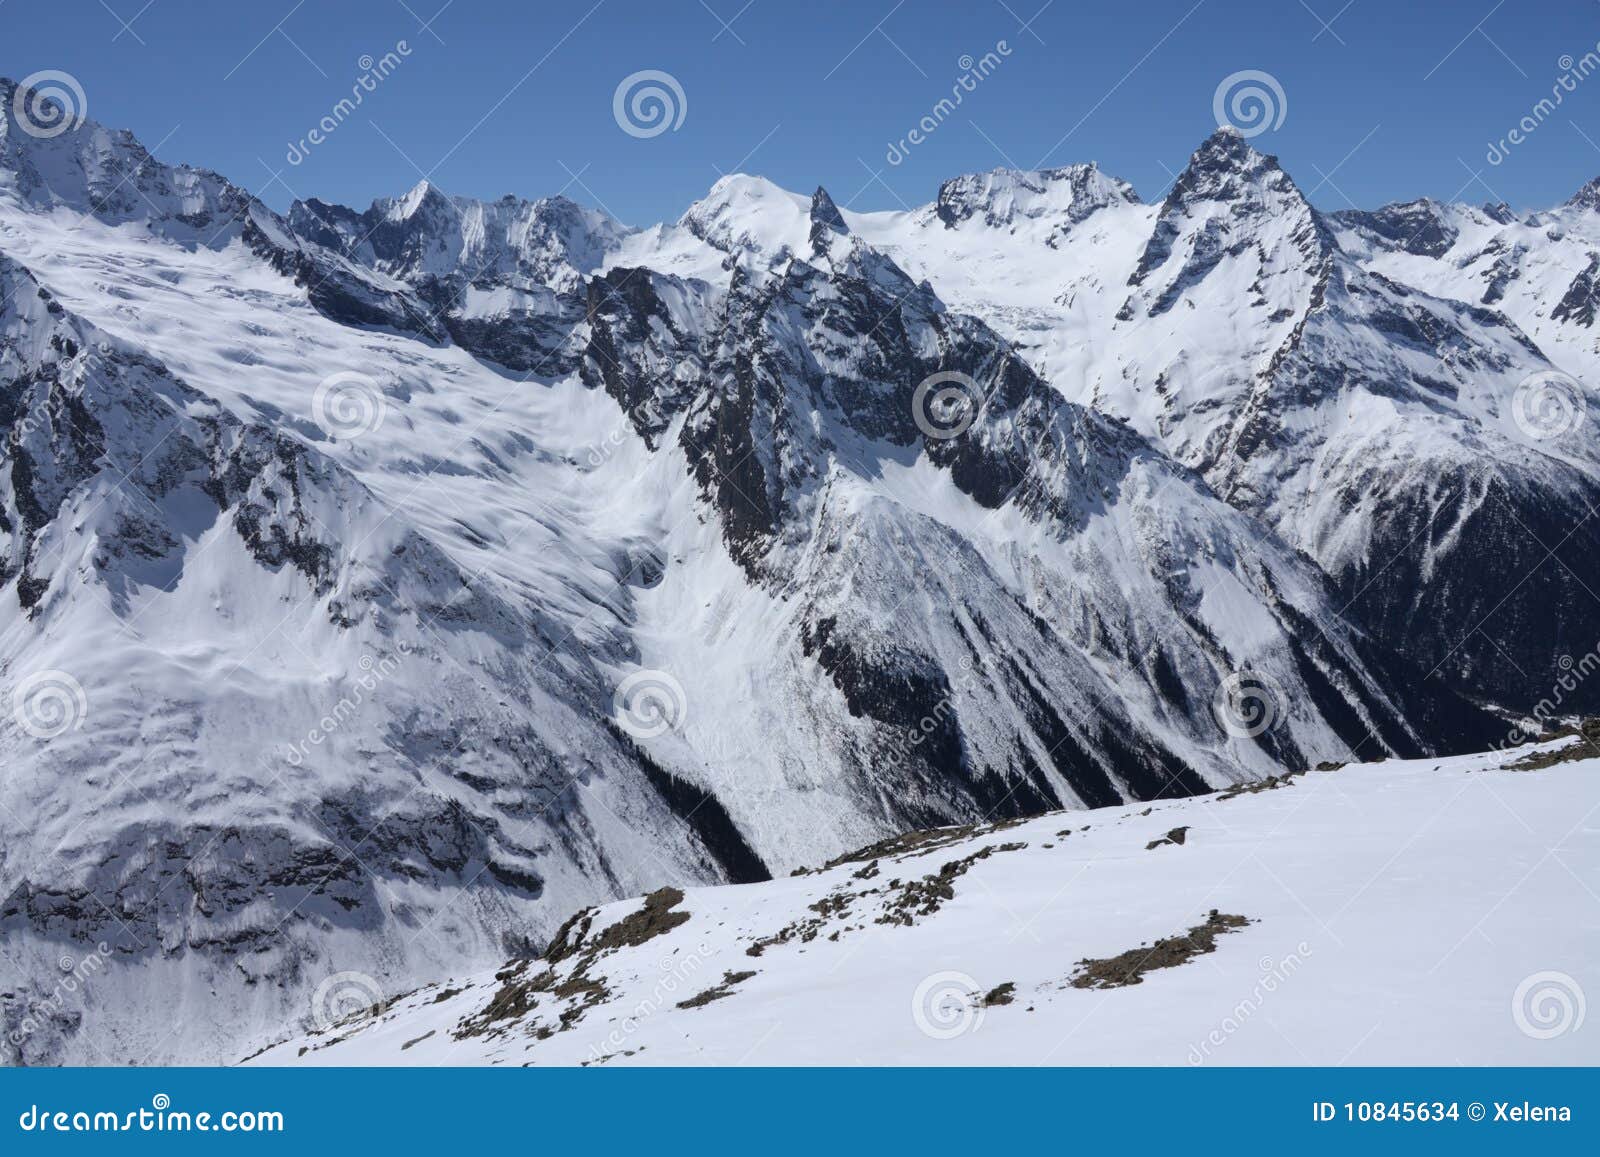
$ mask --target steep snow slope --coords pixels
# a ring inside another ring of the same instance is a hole
[[[1266,790],[1046,816],[1026,823],[934,831],[861,851],[838,865],[771,883],[659,893],[580,913],[544,958],[438,982],[288,1039],[251,1059],[259,1064],[1118,1064],[1594,1064],[1600,1050],[1579,1009],[1600,980],[1592,948],[1600,934],[1600,762],[1581,739],[1495,755],[1353,766],[1274,781]],[[1580,758],[1539,770],[1504,770],[1537,752]]]
[[[77,319],[21,267],[0,257],[0,345],[8,439],[0,490],[0,571],[15,597],[0,629],[0,662],[12,706],[0,743],[6,774],[0,918],[18,984],[3,1007],[15,1060],[192,1059],[223,1055],[252,1024],[269,1023],[341,963],[396,977],[542,939],[576,899],[626,892],[640,877],[729,878],[608,721],[613,692],[603,639],[581,652],[556,652],[571,622],[536,593],[466,570],[334,461],[284,431],[236,417],[143,352]],[[140,975],[151,991],[106,1011],[86,1034],[70,1019],[23,1030],[34,984],[48,986],[62,945],[108,945],[123,984]]]

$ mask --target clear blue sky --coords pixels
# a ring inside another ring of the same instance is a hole
[[[410,188],[424,172],[444,190],[483,197],[564,192],[638,225],[676,216],[726,170],[756,171],[800,192],[824,183],[840,202],[861,210],[930,201],[941,179],[968,170],[1094,160],[1155,198],[1214,124],[1213,95],[1223,77],[1246,68],[1272,73],[1287,95],[1282,126],[1257,138],[1326,209],[1427,195],[1482,201],[1497,195],[1521,210],[1557,203],[1600,172],[1600,72],[1581,82],[1499,166],[1484,154],[1553,89],[1568,57],[1600,49],[1600,5],[1588,0],[1068,0],[602,0],[513,3],[484,0],[260,0],[255,3],[183,0],[0,0],[0,76],[63,69],[82,83],[93,119],[132,130],[162,158],[215,168],[282,208],[296,193],[359,205]],[[612,113],[618,82],[641,69],[668,72],[683,88],[687,104],[681,127],[644,140],[622,131]],[[380,57],[404,39],[411,54],[298,166],[284,156],[357,83],[363,56]],[[980,58],[1004,39],[1010,52],[900,165],[884,156],[958,82],[965,56]]]

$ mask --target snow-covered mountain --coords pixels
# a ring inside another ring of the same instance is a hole
[[[568,335],[583,316],[585,279],[630,231],[603,214],[559,197],[529,202],[510,197],[491,203],[449,197],[424,181],[402,198],[380,200],[363,213],[313,200],[294,204],[288,219],[298,234],[413,288],[460,345],[483,357],[520,372],[555,375],[572,369],[570,359],[562,357]]]
[[[1159,207],[1110,200],[1086,218],[1031,221],[1023,228],[992,229],[980,213],[949,226],[935,211],[875,216],[862,231],[939,286],[955,306],[987,316],[1059,390],[1099,410],[1121,416],[1203,477],[1227,501],[1260,517],[1334,580],[1342,614],[1401,648],[1436,679],[1489,701],[1524,710],[1548,695],[1570,662],[1591,651],[1600,637],[1600,530],[1589,517],[1600,494],[1600,445],[1594,437],[1596,366],[1568,356],[1570,342],[1540,349],[1552,325],[1534,325],[1538,308],[1567,317],[1550,275],[1527,275],[1496,309],[1465,293],[1468,276],[1425,277],[1434,258],[1406,252],[1373,260],[1383,236],[1368,225],[1354,244],[1348,216],[1330,221],[1312,208],[1288,174],[1231,129],[1221,129],[1198,149]],[[1412,248],[1438,246],[1448,231],[1398,210],[1381,215],[1387,235],[1412,225]],[[1449,221],[1480,220],[1523,238],[1504,247],[1538,248],[1530,227],[1501,224],[1485,210],[1451,209]],[[1600,217],[1568,206],[1545,218],[1600,229]],[[1577,691],[1586,708],[1600,703],[1599,683]],[[1561,262],[1563,241],[1544,245],[1545,262]],[[1510,309],[1511,299],[1544,304]]]
[[[1600,806],[1600,761],[1587,741],[1574,740],[1492,756],[1361,765],[1273,780],[1259,790],[909,834],[794,877],[751,886],[673,889],[579,913],[541,958],[508,960],[498,969],[450,976],[268,1046],[248,1063],[274,1065],[773,1065],[796,1064],[1204,1065],[1587,1064],[1598,1056],[1582,1005],[1600,979],[1592,949],[1600,928],[1591,891],[1600,880],[1600,839],[1583,817]]]
[[[160,163],[131,134],[86,121],[64,133],[32,134],[17,119],[16,83],[0,77],[0,98],[7,111],[0,119],[0,175],[9,201],[41,212],[86,215],[112,226],[135,226],[180,246],[221,251],[241,243],[303,288],[309,304],[330,318],[351,324],[390,327],[430,338],[441,336],[438,323],[404,286],[378,276],[322,247],[304,244],[280,217],[242,189],[214,172]]]
[[[1549,692],[1547,675],[1600,637],[1583,594],[1594,556],[1556,554],[1524,584],[1514,518],[1549,536],[1592,502],[1592,426],[1540,439],[1503,416],[1520,377],[1552,370],[1532,340],[1494,310],[1424,293],[1362,266],[1274,163],[1226,133],[1208,140],[1160,207],[1091,166],[955,178],[921,211],[859,215],[745,175],[725,178],[677,221],[635,230],[563,199],[475,202],[424,185],[362,211],[311,200],[280,216],[219,175],[158,162],[131,137],[88,122],[46,138],[17,123],[8,82],[0,109],[0,677],[14,711],[0,722],[0,920],[15,975],[0,984],[9,1060],[216,1060],[296,1019],[328,978],[356,970],[388,991],[540,949],[575,909],[660,887],[762,880],[910,830],[1184,796],[1333,762],[1481,749]],[[117,997],[34,1016],[54,959],[104,945]],[[1520,633],[1458,639],[1491,610]]]
[[[61,945],[109,944],[114,962],[149,991],[101,1013],[90,1032],[69,1021],[33,1026],[14,1040],[17,1060],[218,1056],[248,1023],[269,1024],[289,1013],[299,989],[352,959],[383,975],[434,967],[536,941],[580,892],[603,897],[639,877],[743,878],[721,863],[608,719],[613,692],[603,643],[555,656],[569,616],[492,577],[473,573],[294,429],[239,419],[144,352],[77,318],[18,264],[0,258],[8,449],[0,490],[0,572],[15,597],[0,642],[12,713],[5,738],[5,883],[0,920],[21,984],[49,983]],[[17,989],[4,1007],[11,1032],[30,1021],[31,987]]]

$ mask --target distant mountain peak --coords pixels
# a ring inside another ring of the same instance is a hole
[[[1437,257],[1449,251],[1459,236],[1459,229],[1450,222],[1447,207],[1430,198],[1424,197],[1409,201],[1390,204],[1375,210],[1345,210],[1332,214],[1333,219],[1342,225],[1357,227],[1377,236],[1393,247],[1416,255]]]
[[[454,198],[450,197],[428,180],[424,178],[399,198],[383,199],[374,202],[374,207],[382,206],[382,215],[388,220],[396,222],[407,222],[420,219],[425,216],[446,220],[452,216],[458,216]]]
[[[828,252],[834,239],[848,235],[849,229],[840,211],[826,190],[819,185],[813,196],[810,209],[810,241],[813,254],[819,256]]]
[[[840,211],[826,189],[819,185],[812,197],[810,216],[813,223],[831,228],[838,232],[847,232],[848,228]]]
[[[1174,183],[1166,198],[1169,205],[1198,200],[1237,200],[1247,195],[1251,187],[1270,181],[1283,191],[1299,197],[1299,190],[1280,166],[1276,156],[1260,152],[1251,146],[1239,130],[1231,126],[1222,126],[1213,132],[1192,154],[1186,167]]]
[[[1516,219],[1516,215],[1508,203],[1502,201],[1496,202],[1485,202],[1481,207],[1481,211],[1487,216],[1498,223],[1503,225],[1513,223]]]
[[[1022,219],[1058,220],[1070,227],[1101,209],[1117,203],[1136,203],[1140,200],[1130,184],[1101,172],[1094,162],[1040,170],[999,169],[957,176],[941,184],[934,211],[947,228],[954,228],[971,219],[980,219],[989,227],[1008,227]]]
[[[698,215],[728,206],[758,206],[773,203],[805,205],[805,198],[782,187],[767,177],[740,172],[724,174],[716,180],[703,198],[691,205],[683,216]]]
[[[1583,185],[1565,204],[1591,210],[1600,209],[1600,177],[1596,177]]]
[[[727,254],[756,253],[771,259],[786,250],[792,254],[808,244],[811,233],[811,215],[814,199],[788,191],[765,177],[735,172],[719,178],[704,197],[692,204],[677,221],[677,225],[707,244]]]

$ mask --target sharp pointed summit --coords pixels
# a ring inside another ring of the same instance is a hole
[[[1139,291],[1126,302],[1120,315],[1125,320],[1142,311],[1152,316],[1170,311],[1183,295],[1196,290],[1220,265],[1237,262],[1248,266],[1251,253],[1261,254],[1260,272],[1267,276],[1315,279],[1318,267],[1337,246],[1331,233],[1275,157],[1254,150],[1236,128],[1222,126],[1201,144],[1162,202],[1154,227],[1127,284]],[[1305,300],[1303,289],[1285,291],[1284,297]],[[1261,287],[1260,277],[1247,279],[1246,284]],[[1274,295],[1257,293],[1257,302]]]
[[[812,198],[809,214],[811,224],[809,238],[813,254],[819,256],[829,251],[834,238],[848,234],[849,229],[840,211],[824,188],[819,185]]]

